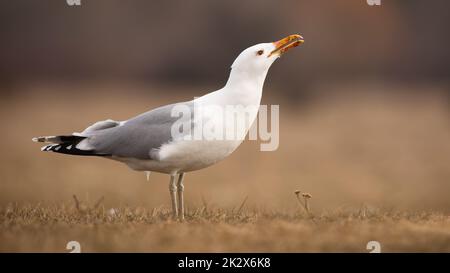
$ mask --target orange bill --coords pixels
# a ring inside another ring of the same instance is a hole
[[[290,49],[291,48],[296,47],[305,42],[302,36],[297,34],[293,34],[286,37],[278,41],[272,43],[275,45],[275,49],[270,53],[268,57],[269,57],[274,54],[278,54],[280,56]]]

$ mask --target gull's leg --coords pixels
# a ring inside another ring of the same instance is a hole
[[[184,187],[183,183],[184,175],[185,173],[183,172],[181,173],[180,173],[177,184],[178,208],[178,216],[181,221],[185,220],[184,219],[184,199],[183,195]]]
[[[176,219],[177,217],[177,205],[176,194],[177,190],[176,179],[177,175],[175,174],[171,174],[170,176],[169,191],[171,198],[172,208],[173,218]]]

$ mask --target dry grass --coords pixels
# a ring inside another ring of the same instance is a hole
[[[127,207],[108,209],[102,206],[80,212],[74,205],[65,204],[44,206],[39,204],[27,205],[11,204],[0,210],[0,220],[2,224],[0,228],[0,251],[9,251],[66,252],[65,247],[68,242],[74,240],[80,242],[83,252],[169,252],[173,251],[206,252],[247,252],[367,252],[366,247],[367,242],[374,240],[380,241],[383,252],[411,251],[416,252],[450,252],[450,217],[439,213],[423,212],[413,212],[409,213],[367,208],[355,209],[341,209],[322,213],[311,217],[300,212],[274,212],[259,210],[235,210],[209,209],[202,207],[188,210],[185,223],[172,222],[170,211],[164,208],[147,209],[140,207]]]
[[[388,92],[369,95],[351,93],[337,97],[325,96],[308,104],[290,108],[283,100],[268,96],[275,91],[265,90],[264,102],[271,104],[280,104],[280,148],[274,152],[259,152],[259,142],[245,142],[232,156],[219,164],[201,171],[188,174],[185,181],[188,212],[187,223],[176,223],[169,219],[168,177],[153,172],[148,183],[144,173],[133,172],[116,162],[94,158],[80,158],[40,152],[39,146],[30,141],[32,136],[63,133],[80,130],[94,121],[109,118],[121,120],[159,105],[179,100],[179,95],[170,95],[170,90],[142,93],[122,92],[116,87],[43,87],[33,86],[28,92],[1,96],[0,113],[3,134],[0,146],[0,251],[65,251],[65,244],[71,240],[81,241],[83,251],[346,251],[364,252],[368,240],[381,241],[383,251],[450,251],[450,225],[448,215],[450,211],[450,128],[448,99],[436,90],[427,87],[422,95],[405,96],[400,92]],[[311,193],[314,198],[297,200],[293,192],[297,189]],[[74,96],[78,88],[87,89],[87,94]],[[74,193],[80,201],[76,210],[73,198]],[[68,88],[72,92],[51,92]]]

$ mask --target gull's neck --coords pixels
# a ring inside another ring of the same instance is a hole
[[[241,104],[248,105],[259,105],[261,100],[262,93],[264,82],[268,71],[261,73],[253,73],[232,68],[230,75],[226,84],[222,91],[234,100]]]
[[[262,91],[263,85],[268,71],[260,72],[258,73],[240,70],[241,69],[232,68],[227,82],[225,88],[237,90],[242,89],[248,90],[249,89],[258,90]]]

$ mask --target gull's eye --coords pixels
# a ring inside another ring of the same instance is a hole
[[[263,54],[265,52],[263,50],[259,50],[258,52],[257,50],[257,55],[259,55],[259,56]]]

